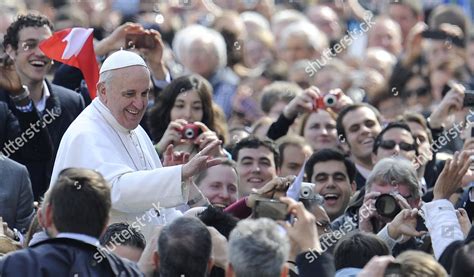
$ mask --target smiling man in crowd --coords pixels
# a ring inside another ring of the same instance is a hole
[[[3,44],[8,57],[14,64],[13,70],[7,74],[2,74],[1,79],[8,78],[7,82],[1,82],[0,93],[0,101],[6,102],[15,115],[19,117],[21,112],[37,110],[44,120],[50,116],[51,120],[43,121],[40,128],[32,125],[33,131],[38,132],[46,126],[54,148],[53,158],[46,162],[42,160],[25,163],[30,173],[34,197],[38,200],[48,188],[54,160],[62,137],[68,127],[84,108],[84,101],[81,95],[71,90],[52,84],[45,78],[51,67],[52,62],[38,47],[39,43],[52,35],[53,25],[46,17],[41,15],[28,14],[21,15],[10,25],[4,38]]]
[[[239,194],[241,198],[249,195],[253,188],[258,189],[262,187],[276,176],[277,178],[277,166],[279,163],[279,153],[274,142],[269,139],[261,139],[251,136],[240,140],[235,146],[232,152],[232,157],[237,163],[237,170],[239,177]]]
[[[351,159],[355,164],[357,171],[355,181],[357,185],[357,189],[361,189],[365,186],[365,182],[373,167],[372,154],[373,146],[375,138],[381,131],[381,117],[379,111],[371,105],[363,103],[348,106],[339,113],[336,123],[337,130],[340,140],[343,140],[349,147],[351,155]]]
[[[305,172],[309,181],[315,184],[315,192],[324,197],[324,201],[323,206],[331,220],[332,221],[343,214],[349,202],[350,198],[356,190],[355,178],[356,170],[353,162],[344,156],[341,152],[331,149],[322,149],[311,156],[308,160],[305,166]]]

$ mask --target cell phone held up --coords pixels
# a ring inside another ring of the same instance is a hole
[[[142,34],[127,34],[125,38],[125,47],[126,49],[135,48],[139,49],[141,48],[148,49],[152,49],[156,48],[156,41],[154,37],[154,34],[140,33]]]
[[[280,220],[284,221],[290,218],[287,211],[288,205],[280,201],[272,199],[257,199],[254,206],[253,211],[253,218],[269,218],[275,220]]]

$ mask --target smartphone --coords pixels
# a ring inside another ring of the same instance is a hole
[[[386,268],[383,276],[387,277],[391,277],[402,276],[401,264],[400,263],[392,262],[393,263],[389,263]]]
[[[257,199],[254,206],[253,210],[253,214],[254,218],[263,218],[261,217],[269,218],[275,220],[288,220],[288,212],[287,214],[288,205],[278,200],[270,199]]]
[[[466,90],[464,95],[463,106],[464,107],[474,107],[474,90]]]
[[[156,42],[153,34],[147,34],[143,33],[145,34],[127,34],[125,40],[126,40],[125,44],[125,48],[127,49],[134,48],[139,48],[154,49],[156,46]]]

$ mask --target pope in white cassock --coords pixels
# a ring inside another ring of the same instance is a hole
[[[54,185],[58,175],[64,168],[75,167],[94,169],[101,173],[111,186],[112,209],[110,222],[126,222],[140,228],[146,238],[150,238],[154,226],[163,222],[164,217],[176,217],[176,209],[160,209],[161,217],[153,216],[155,208],[174,207],[186,203],[189,183],[184,182],[201,170],[219,163],[219,159],[210,159],[207,154],[219,147],[220,141],[214,141],[185,164],[163,167],[150,139],[144,130],[139,124],[146,110],[150,85],[150,73],[144,60],[133,52],[120,50],[109,56],[104,62],[100,70],[100,79],[97,87],[98,95],[70,126],[61,140],[54,166],[50,186]]]

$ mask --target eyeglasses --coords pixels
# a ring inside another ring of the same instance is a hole
[[[31,39],[23,42],[21,42],[21,49],[25,52],[31,51],[37,48],[40,42],[41,41]]]
[[[404,151],[412,151],[416,149],[416,148],[415,144],[411,144],[404,142],[397,143],[393,140],[382,140],[380,143],[380,147],[381,147],[387,150],[391,150],[394,149],[395,145],[399,145],[399,148]]]

